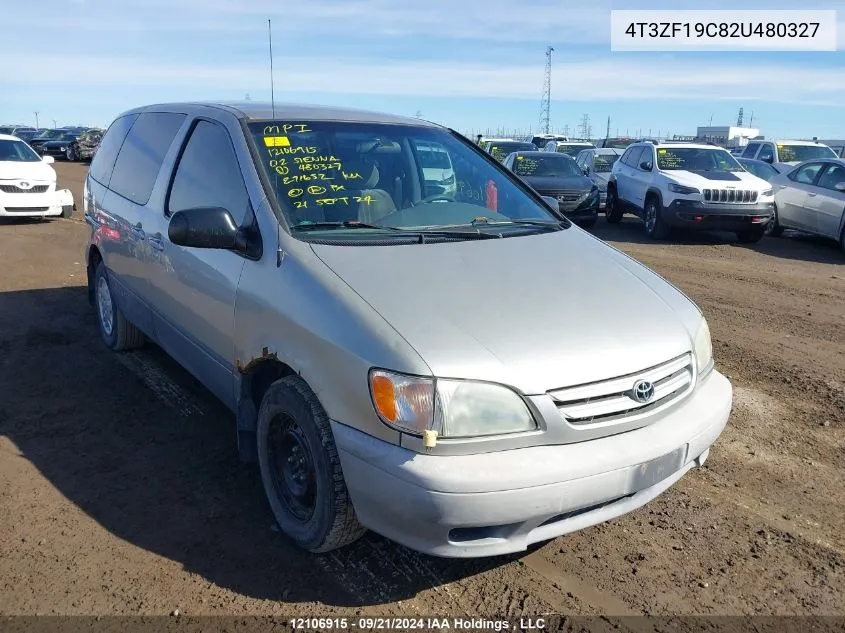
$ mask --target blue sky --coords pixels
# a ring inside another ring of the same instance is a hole
[[[0,123],[33,123],[36,109],[41,123],[107,125],[116,114],[135,105],[172,100],[235,99],[270,100],[266,18],[273,19],[276,100],[347,105],[423,117],[466,131],[502,128],[527,131],[537,129],[546,45],[554,46],[551,118],[553,129],[574,132],[583,114],[590,114],[594,135],[603,133],[609,115],[612,134],[694,133],[696,125],[735,123],[739,107],[744,106],[746,125],[753,111],[754,125],[768,136],[845,138],[845,7],[840,0],[818,0],[803,8],[839,10],[839,52],[759,53],[611,53],[609,41],[610,9],[678,8],[675,1],[567,0],[327,0],[312,3],[287,0],[36,0],[24,6],[17,0],[0,0],[4,21],[0,55]],[[684,2],[684,8],[795,9],[795,3],[782,0],[750,0],[739,6],[732,0],[709,0],[700,3]]]

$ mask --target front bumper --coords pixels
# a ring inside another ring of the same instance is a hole
[[[74,203],[72,193],[69,189],[63,189],[46,192],[42,194],[0,194],[0,217],[41,217],[58,216],[62,214],[63,208],[68,206],[73,207]]]
[[[677,199],[664,208],[663,219],[671,226],[682,228],[695,228],[706,230],[740,231],[758,227],[762,230],[774,212],[774,202],[768,202],[753,204],[723,204],[705,203],[697,201]]]
[[[647,503],[680,479],[688,470],[705,462],[710,447],[727,424],[732,402],[732,386],[726,378],[714,370],[676,410],[655,424],[629,432],[574,444],[536,447],[461,456],[430,456],[398,447],[333,421],[332,425],[346,481],[359,521],[370,529],[415,550],[444,557],[480,557],[523,551],[530,545],[616,518]],[[672,467],[642,482],[650,467],[646,463],[679,450]]]

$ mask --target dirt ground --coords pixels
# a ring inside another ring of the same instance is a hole
[[[736,386],[730,426],[714,446],[705,468],[691,472],[666,494],[626,517],[548,543],[525,555],[474,561],[430,559],[371,534],[350,548],[322,556],[303,554],[275,530],[256,469],[236,460],[233,417],[187,374],[156,348],[120,356],[107,351],[99,340],[93,311],[86,302],[81,191],[85,165],[58,163],[60,182],[72,188],[80,208],[72,220],[5,222],[0,229],[0,614],[188,614],[384,615],[679,614],[845,614],[845,257],[834,243],[793,235],[744,247],[722,234],[688,235],[664,244],[646,243],[634,217],[613,228],[600,219],[595,233],[669,278],[702,307],[710,323],[718,367]],[[608,313],[606,327],[626,328],[624,314]]]

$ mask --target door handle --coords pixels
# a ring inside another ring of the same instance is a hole
[[[808,192],[808,197],[814,197],[818,195],[815,193]]]
[[[162,234],[158,232],[148,237],[148,241],[153,249],[160,251],[164,251],[164,245],[162,241]]]

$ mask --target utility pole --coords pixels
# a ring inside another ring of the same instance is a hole
[[[34,113],[36,121],[36,129],[39,129],[39,120],[38,115],[39,117],[39,111],[34,111]]]
[[[570,127],[568,124],[564,126],[563,131],[563,135],[567,137],[568,139],[569,135]]]
[[[246,93],[245,96],[245,101],[251,101],[251,98],[249,93]]]
[[[54,118],[52,121],[53,121],[53,128],[56,128],[57,126],[57,122]]]
[[[552,58],[553,47],[548,46],[545,53],[546,57],[544,76],[543,89],[541,97],[541,102],[539,122],[539,127],[541,132],[548,134],[550,130],[550,102],[551,80]]]
[[[589,139],[591,134],[591,130],[590,119],[589,114],[583,114],[580,127],[582,136],[585,139]]]
[[[610,134],[610,120],[611,122],[610,116],[608,116],[607,120],[606,137],[604,138],[608,139]]]
[[[737,127],[743,127],[743,113],[744,115],[743,107],[740,107],[737,122]]]

